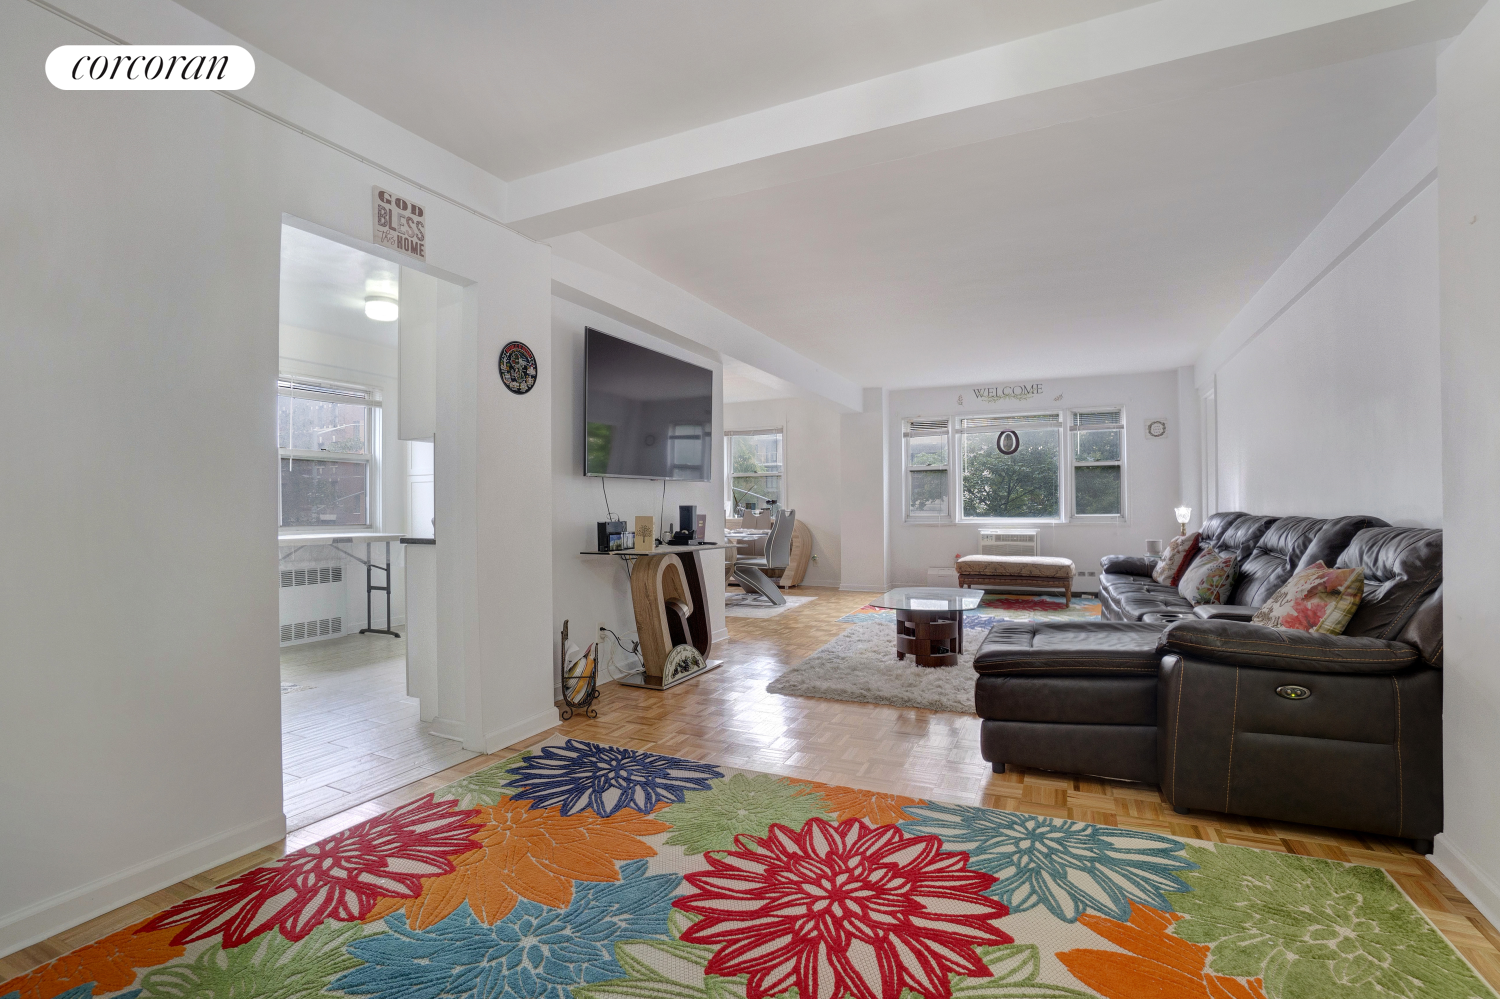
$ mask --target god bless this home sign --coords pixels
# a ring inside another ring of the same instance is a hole
[[[425,260],[425,210],[422,206],[376,186],[374,190],[374,230],[376,243]]]

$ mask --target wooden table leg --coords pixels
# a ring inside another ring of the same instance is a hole
[[[961,647],[962,620],[961,612],[896,610],[896,646],[898,660],[904,660],[906,654],[911,654],[920,667],[947,667],[956,665]]]

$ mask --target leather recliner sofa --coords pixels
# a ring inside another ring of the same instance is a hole
[[[1200,530],[1201,544],[1222,552],[1236,552],[1237,578],[1228,599],[1215,614],[1246,619],[1300,568],[1320,560],[1331,566],[1360,529],[1387,526],[1385,521],[1364,515],[1326,520],[1303,517],[1259,517],[1234,511],[1211,515]],[[1100,593],[1103,620],[1126,621],[1180,617],[1195,613],[1193,606],[1172,586],[1151,579],[1156,559],[1131,556],[1109,556],[1101,560]]]
[[[1259,535],[1241,562],[1246,572],[1233,591],[1245,599],[1266,600],[1295,569],[1319,559],[1342,567],[1363,566],[1366,594],[1343,636],[1328,636],[1255,626],[1247,620],[1213,616],[1210,607],[1173,623],[1126,621],[996,624],[976,653],[976,709],[981,718],[981,752],[999,773],[1009,764],[1156,784],[1177,811],[1194,808],[1338,827],[1413,839],[1424,853],[1441,827],[1441,531],[1353,525],[1374,518],[1283,518],[1242,531],[1242,544]],[[1218,537],[1246,515],[1228,515]]]

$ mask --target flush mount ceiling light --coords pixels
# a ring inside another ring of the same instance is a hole
[[[399,305],[397,300],[386,296],[370,295],[365,298],[364,310],[367,317],[373,320],[383,322],[389,322],[397,320],[399,315]]]

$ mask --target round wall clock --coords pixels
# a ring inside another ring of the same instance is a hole
[[[512,341],[505,345],[499,355],[498,369],[503,384],[511,392],[519,395],[528,393],[535,385],[538,372],[538,367],[534,354],[528,346],[518,341]]]

